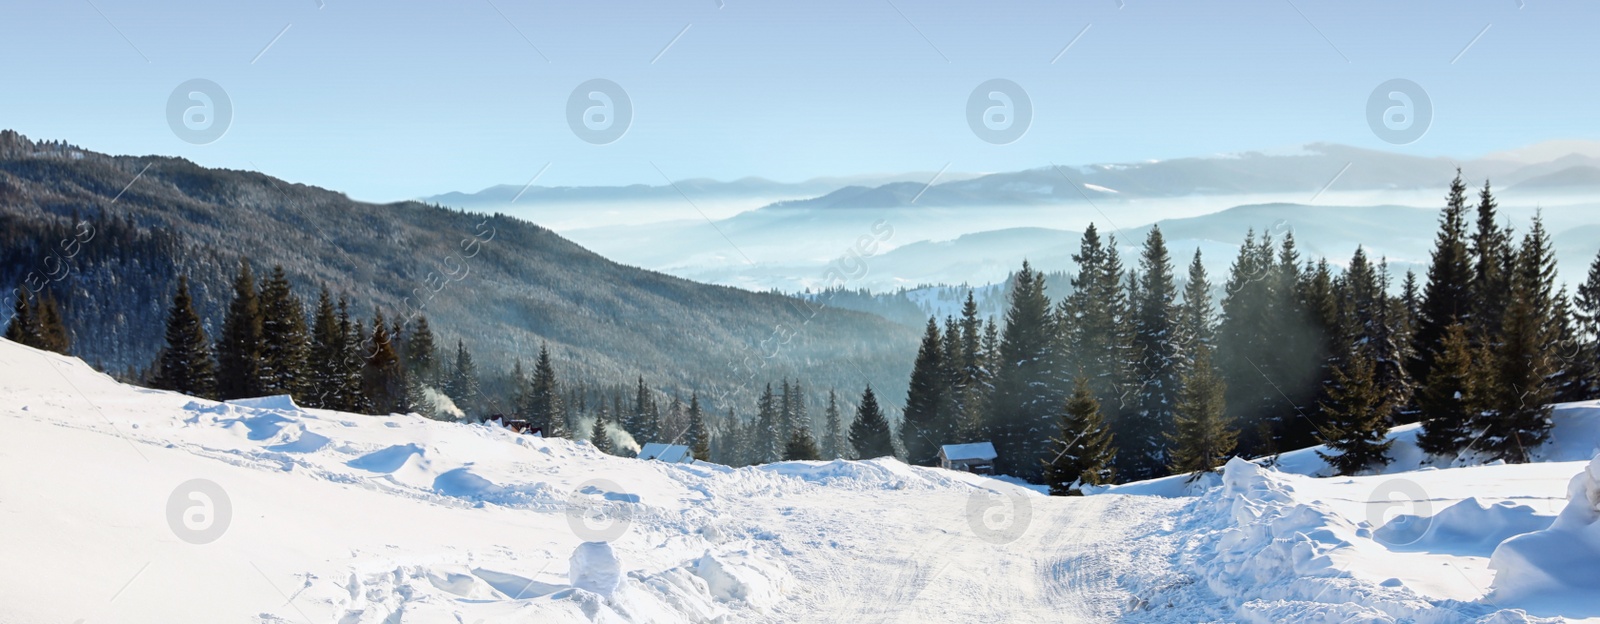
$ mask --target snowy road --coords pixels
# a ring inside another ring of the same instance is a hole
[[[911,493],[857,495],[820,492],[789,501],[789,505],[752,520],[767,526],[784,526],[792,532],[808,527],[830,527],[815,537],[823,547],[795,552],[796,592],[774,615],[780,621],[884,623],[950,621],[973,622],[1052,622],[1107,621],[1120,615],[1135,599],[1117,581],[1130,565],[1127,543],[1147,519],[1181,507],[1182,501],[1118,496],[1067,498]],[[876,508],[880,512],[865,515],[853,510]]]

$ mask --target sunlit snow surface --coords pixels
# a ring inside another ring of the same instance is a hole
[[[1487,559],[1504,536],[1544,529],[1569,500],[1568,482],[1585,469],[1600,408],[1558,410],[1558,438],[1547,463],[1415,471],[1354,478],[1303,477],[1240,462],[1194,486],[1171,480],[1132,485],[1090,497],[1051,498],[1009,482],[879,460],[860,462],[793,462],[735,470],[713,465],[671,465],[601,455],[585,443],[523,437],[501,429],[430,421],[416,416],[374,417],[300,408],[280,397],[224,404],[120,385],[79,362],[0,342],[0,622],[306,622],[311,624],[533,622],[806,622],[1312,621],[1521,622],[1526,614],[1600,616],[1539,574],[1540,552],[1578,552],[1595,531],[1581,516],[1529,539],[1545,545],[1510,565],[1517,587],[1483,599],[1497,581]],[[1314,473],[1309,460],[1286,454],[1283,467]]]

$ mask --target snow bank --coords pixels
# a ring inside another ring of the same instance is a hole
[[[1552,405],[1552,432],[1546,443],[1530,452],[1533,462],[1555,462],[1588,461],[1600,448],[1600,400]],[[1417,447],[1416,439],[1420,432],[1420,424],[1410,424],[1393,428],[1387,437],[1394,442],[1390,449],[1391,463],[1378,470],[1374,474],[1394,474],[1432,468],[1443,468],[1482,465],[1487,459],[1470,452],[1458,458],[1430,458]],[[1334,472],[1317,453],[1330,451],[1325,447],[1319,446],[1287,452],[1276,457],[1273,466],[1281,472],[1311,476],[1329,476]]]
[[[1397,581],[1379,583],[1358,578],[1346,569],[1346,561],[1381,555],[1384,547],[1367,537],[1371,530],[1343,517],[1317,501],[1303,501],[1289,481],[1302,477],[1283,475],[1236,457],[1223,468],[1220,486],[1207,491],[1185,509],[1189,520],[1176,529],[1194,535],[1177,558],[1194,578],[1228,602],[1241,621],[1266,623],[1283,621],[1336,622],[1527,622],[1520,612],[1499,610],[1491,605],[1425,598]],[[1144,598],[1146,604],[1163,602],[1159,594]],[[1472,514],[1464,511],[1451,514],[1464,520]]]
[[[263,397],[228,400],[227,404],[260,409],[295,411],[301,410],[299,406],[295,403],[290,395],[274,395]]]
[[[1569,503],[1548,529],[1510,538],[1494,550],[1489,566],[1496,571],[1492,596],[1497,600],[1538,604],[1556,614],[1571,617],[1600,617],[1600,457],[1596,457],[1569,484]]]
[[[1421,551],[1462,556],[1488,557],[1501,542],[1511,537],[1545,529],[1551,525],[1552,517],[1538,514],[1534,508],[1504,500],[1487,506],[1476,498],[1467,498],[1431,516],[1404,514],[1396,516],[1373,532],[1374,539],[1396,551]]]
[[[889,457],[857,461],[836,460],[827,462],[805,461],[789,461],[756,466],[757,470],[800,480],[814,485],[854,490],[924,490],[956,487],[963,482],[943,471],[911,466]]]

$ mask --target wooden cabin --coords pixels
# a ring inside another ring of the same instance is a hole
[[[940,467],[950,470],[958,470],[978,474],[988,475],[993,474],[994,464],[997,454],[991,442],[978,442],[976,443],[945,445],[941,446],[939,454]]]

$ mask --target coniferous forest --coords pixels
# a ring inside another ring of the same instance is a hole
[[[1263,457],[1312,445],[1339,474],[1356,474],[1389,463],[1387,433],[1396,425],[1421,422],[1420,445],[1441,462],[1470,454],[1479,459],[1524,463],[1549,434],[1550,403],[1593,398],[1600,389],[1600,256],[1572,291],[1558,280],[1550,237],[1539,218],[1513,225],[1501,218],[1490,184],[1471,194],[1458,173],[1446,195],[1427,273],[1393,275],[1386,261],[1355,248],[1347,262],[1301,256],[1291,231],[1280,238],[1248,231],[1218,294],[1197,251],[1181,275],[1158,227],[1151,230],[1131,268],[1121,265],[1115,236],[1090,227],[1082,238],[1068,292],[1053,298],[1042,274],[1025,264],[1010,282],[1007,311],[998,330],[971,315],[929,321],[914,364],[899,440],[909,462],[928,464],[938,443],[992,440],[998,453],[997,471],[1049,484],[1054,494],[1075,493],[1083,486],[1213,470],[1232,456]]]
[[[895,456],[912,464],[935,465],[941,445],[991,440],[998,453],[996,471],[1049,485],[1054,494],[1074,494],[1089,486],[1212,470],[1232,456],[1265,457],[1311,445],[1340,474],[1356,474],[1388,463],[1387,431],[1399,424],[1421,422],[1420,446],[1443,462],[1461,455],[1523,463],[1548,434],[1550,403],[1600,395],[1600,257],[1571,290],[1557,277],[1551,238],[1538,217],[1522,224],[1502,219],[1489,183],[1471,193],[1459,174],[1449,185],[1426,274],[1393,275],[1386,260],[1354,248],[1348,258],[1306,258],[1291,233],[1245,232],[1228,276],[1208,276],[1199,251],[1170,249],[1157,226],[1141,241],[1124,241],[1091,225],[1081,236],[1071,275],[1046,276],[1026,263],[1006,282],[1002,316],[988,314],[970,289],[959,315],[928,318],[916,347],[901,354],[910,369],[904,397],[879,395],[870,376],[731,366],[726,373],[699,367],[654,385],[655,371],[585,361],[581,350],[559,357],[546,342],[527,356],[479,358],[467,345],[474,327],[434,326],[418,309],[383,311],[383,301],[362,302],[331,284],[276,265],[264,272],[244,257],[231,270],[227,288],[195,288],[195,278],[210,282],[219,257],[190,258],[182,240],[124,216],[101,216],[89,230],[117,241],[79,259],[95,267],[151,255],[189,258],[160,271],[161,304],[108,308],[106,302],[77,302],[85,313],[127,324],[163,328],[154,357],[136,362],[138,340],[74,333],[73,305],[63,305],[52,282],[18,285],[5,336],[32,347],[124,363],[109,372],[147,385],[220,400],[287,393],[303,406],[373,414],[413,412],[451,422],[524,421],[546,435],[587,439],[606,451],[626,455],[648,441],[684,444],[704,459],[736,466],[780,461]],[[68,241],[90,221],[76,217],[33,225]],[[742,392],[715,391],[728,375],[737,376]],[[847,351],[823,369],[849,370]],[[1136,245],[1136,260],[1124,266],[1122,246]],[[90,270],[93,279],[116,280],[117,273]],[[863,334],[861,352],[880,352]],[[211,267],[192,278],[184,265]]]

